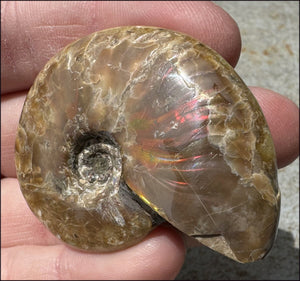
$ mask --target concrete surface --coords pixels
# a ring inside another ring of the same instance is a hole
[[[245,82],[249,85],[264,87],[278,92],[290,98],[299,106],[299,1],[214,1],[231,15],[239,25],[242,37],[243,50],[236,70]],[[183,268],[176,279],[197,280],[299,280],[299,158],[289,166],[279,170],[279,185],[282,193],[281,212],[278,235],[273,248],[268,257],[261,261],[250,264],[239,264],[204,247],[189,249]]]

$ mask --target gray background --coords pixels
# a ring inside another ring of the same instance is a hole
[[[288,97],[299,106],[299,1],[214,1],[232,16],[239,26],[242,38],[242,53],[236,71],[248,85],[257,86],[268,88]],[[176,279],[197,280],[230,280],[234,279],[243,280],[299,280],[299,158],[289,166],[279,170],[279,185],[282,193],[281,212],[278,234],[273,248],[268,257],[261,261],[250,264],[239,264],[205,247],[189,249],[187,255],[185,263]]]

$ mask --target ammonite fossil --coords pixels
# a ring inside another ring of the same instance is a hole
[[[23,194],[30,208],[52,233],[70,245],[81,249],[93,251],[113,251],[128,247],[140,241],[157,225],[165,220],[184,233],[196,239],[212,249],[240,262],[250,262],[264,257],[272,246],[277,230],[280,206],[280,194],[277,182],[277,171],[274,147],[268,127],[259,105],[250,91],[228,63],[218,54],[198,41],[182,33],[154,27],[131,26],[115,28],[93,33],[67,46],[49,61],[37,77],[27,96],[19,123],[16,142],[16,167]]]

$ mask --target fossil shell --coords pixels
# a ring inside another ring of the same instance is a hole
[[[23,194],[32,211],[48,228],[52,233],[74,247],[94,251],[111,251],[129,247],[144,238],[163,218],[187,235],[194,237],[205,245],[239,262],[250,262],[264,257],[272,246],[277,230],[280,206],[280,194],[277,182],[277,170],[274,148],[270,133],[260,107],[250,91],[228,63],[214,51],[187,35],[161,28],[133,26],[115,28],[94,33],[67,46],[47,63],[36,79],[26,99],[18,127],[16,143],[16,169]]]

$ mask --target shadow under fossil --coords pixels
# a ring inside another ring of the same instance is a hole
[[[280,229],[278,231],[277,238],[271,251],[265,259],[253,263],[245,264],[240,264],[205,247],[194,248],[188,250],[185,262],[180,272],[175,280],[247,280],[299,280],[299,249],[294,247],[294,239],[291,233]]]

